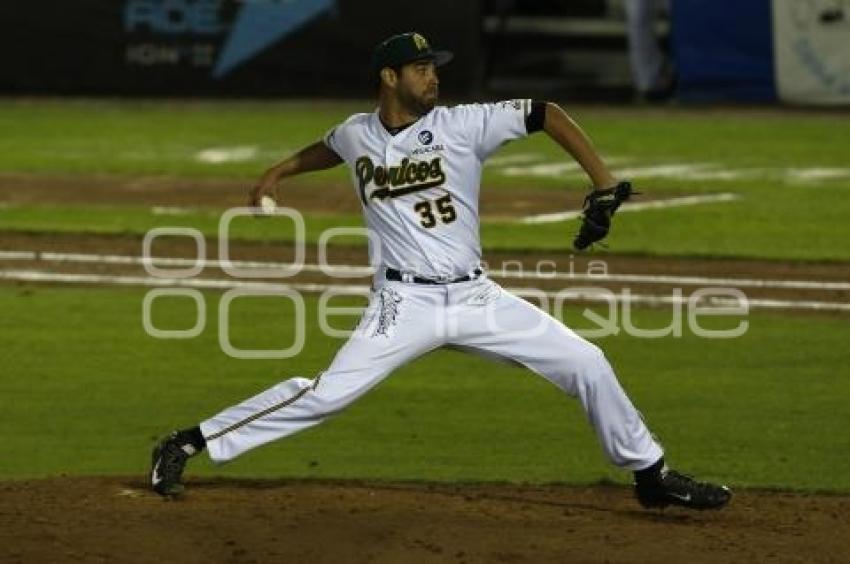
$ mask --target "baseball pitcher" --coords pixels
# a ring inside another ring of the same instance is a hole
[[[251,205],[258,206],[283,178],[346,164],[367,225],[381,245],[370,244],[371,261],[377,268],[370,300],[355,331],[324,372],[313,379],[295,376],[215,415],[194,427],[174,432],[154,448],[150,477],[153,490],[167,497],[183,493],[182,473],[189,458],[206,449],[213,462],[227,462],[254,448],[317,425],[357,400],[400,366],[442,345],[509,360],[529,368],[580,402],[608,458],[614,465],[634,472],[636,498],[645,507],[683,506],[696,509],[721,508],[732,498],[729,488],[696,480],[666,467],[662,449],[625,393],[601,350],[538,308],[504,290],[488,277],[481,263],[478,204],[482,167],[487,158],[505,143],[542,130],[580,164],[596,188],[586,198],[582,225],[573,244],[580,249],[606,236],[613,213],[632,194],[630,183],[615,180],[579,126],[557,104],[529,99],[449,107],[437,106],[439,83],[437,69],[453,58],[450,52],[434,50],[419,33],[404,33],[387,39],[374,50],[372,69],[379,86],[377,110],[354,115],[327,132],[324,138],[268,169],[251,193]]]

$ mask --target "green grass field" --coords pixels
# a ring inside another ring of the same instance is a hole
[[[308,299],[308,346],[298,358],[286,361],[249,361],[230,358],[219,351],[214,320],[196,340],[157,340],[144,333],[138,312],[144,289],[0,288],[2,359],[4,367],[3,457],[0,461],[0,477],[67,474],[137,474],[144,471],[151,440],[172,426],[190,424],[291,375],[313,376],[327,365],[341,341],[322,336],[315,320],[315,299]],[[850,327],[843,319],[817,320],[759,314],[750,316],[751,329],[740,339],[706,341],[686,331],[682,338],[647,342],[623,335],[600,340],[630,394],[669,451],[670,459],[699,474],[743,485],[850,491],[850,476],[842,462],[849,446],[850,413],[846,409],[850,381],[834,368],[846,360],[842,345],[850,338]],[[590,482],[601,479],[624,480],[629,476],[608,466],[577,403],[531,372],[456,352],[436,352],[403,368],[350,409],[322,425],[216,469],[206,462],[193,466],[193,473],[239,476],[365,477],[410,480]],[[258,299],[235,302],[231,334],[240,348],[286,347],[292,319],[285,305]],[[193,318],[191,301],[177,300],[154,307],[154,323],[161,328],[187,328]],[[663,326],[671,313],[642,309],[635,321],[643,327]],[[218,293],[206,294],[209,319],[215,320]],[[64,323],[54,323],[59,311]]]
[[[0,478],[70,474],[144,474],[152,440],[174,427],[191,424],[290,375],[312,376],[327,365],[341,341],[321,336],[314,317],[308,316],[308,348],[293,361],[236,360],[220,352],[214,316],[219,293],[205,293],[209,323],[200,337],[188,340],[157,340],[145,334],[140,318],[144,289],[0,284],[0,369],[2,388]],[[648,341],[623,335],[600,340],[634,401],[667,448],[671,462],[701,477],[726,480],[734,485],[850,492],[850,472],[844,462],[850,445],[846,343],[850,335],[846,315],[787,315],[757,312],[749,314],[750,330],[738,340],[705,340],[692,335]],[[190,472],[204,475],[373,478],[411,480],[567,482],[624,481],[630,477],[607,465],[578,405],[543,380],[525,371],[442,350],[407,366],[343,414],[321,426],[220,467],[196,463]],[[740,197],[735,202],[622,214],[609,241],[612,252],[653,255],[739,257],[779,260],[848,262],[850,254],[850,175],[795,180],[781,171],[797,167],[842,170],[850,165],[850,121],[825,114],[730,111],[639,111],[576,107],[573,112],[605,154],[624,161],[623,167],[709,162],[724,170],[751,171],[737,180],[647,177],[638,183],[669,194],[732,192]],[[350,112],[371,109],[371,103],[320,104],[195,102],[23,101],[0,101],[0,174],[58,175],[252,179],[277,157],[310,142]],[[148,209],[105,201],[100,206],[31,204],[0,208],[0,249],[5,231],[142,234],[154,226],[185,225],[215,235],[219,213],[213,210],[158,217]],[[482,236],[485,248],[566,250],[575,224],[524,225],[484,218]],[[244,301],[233,319],[233,335],[247,346],[270,346],[269,335],[285,336],[289,311],[262,302]],[[527,186],[582,190],[581,177],[508,176],[497,166],[485,171],[485,189],[511,191]],[[542,135],[504,147],[498,157],[533,153],[547,163],[565,157]],[[289,231],[272,222],[243,221],[233,225],[236,239],[287,240]],[[196,154],[210,147],[255,146],[249,160],[212,164],[197,161]],[[157,327],[185,328],[193,318],[188,300],[155,309]],[[311,241],[328,226],[361,224],[355,216],[311,215],[306,218]],[[640,309],[636,314],[639,326],[663,326],[671,314],[663,309]],[[341,167],[301,180],[310,183],[345,180]]]
[[[659,197],[669,191],[692,193],[732,192],[739,196],[738,201],[621,215],[608,243],[615,252],[683,256],[715,256],[809,260],[850,260],[850,197],[850,145],[850,121],[823,114],[729,111],[696,112],[681,110],[668,113],[580,108],[571,110],[604,154],[616,157],[614,169],[711,162],[713,172],[746,172],[736,180],[645,177],[635,180],[638,187]],[[351,112],[371,110],[370,102],[341,104],[265,103],[39,102],[0,103],[0,171],[55,174],[240,178],[248,184],[276,159],[316,139]],[[165,221],[173,225],[177,218],[155,218],[147,208],[114,210],[104,201],[104,208],[26,206],[0,209],[0,229],[89,230],[101,232],[142,232]],[[488,248],[562,248],[576,226],[560,223],[532,227],[483,218],[483,242]],[[583,190],[587,182],[579,174],[506,176],[502,167],[485,169],[484,189],[513,191],[530,185],[558,190]],[[531,155],[542,162],[565,162],[566,156],[543,134],[506,145],[497,156]],[[247,160],[212,164],[197,160],[196,154],[211,147],[253,147],[255,151]],[[303,177],[299,182],[347,181],[347,172],[343,167]],[[312,219],[317,229],[329,225],[358,225],[358,217],[329,215]],[[181,223],[209,228],[209,217],[180,216]],[[803,168],[826,173],[801,180],[787,172]],[[256,236],[286,238],[288,234],[262,230]]]

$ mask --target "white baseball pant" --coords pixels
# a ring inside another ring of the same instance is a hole
[[[656,462],[662,455],[662,451],[618,382],[610,365],[599,348],[579,336],[542,310],[506,291],[485,276],[475,280],[442,285],[433,285],[388,281],[378,284],[354,333],[337,354],[328,369],[313,380],[297,377],[286,380],[239,404],[229,408],[201,423],[210,457],[216,463],[226,462],[253,448],[316,425],[345,408],[379,383],[399,366],[427,352],[445,345],[514,361],[531,369],[571,396],[578,398],[608,457],[616,466],[638,471]]]

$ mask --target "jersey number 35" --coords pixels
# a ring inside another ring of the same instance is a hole
[[[424,227],[429,229],[437,226],[437,218],[434,214],[434,206],[439,215],[439,219],[445,224],[452,223],[457,217],[455,209],[452,204],[451,195],[447,194],[433,201],[421,201],[414,205],[414,209],[421,217],[420,223]]]

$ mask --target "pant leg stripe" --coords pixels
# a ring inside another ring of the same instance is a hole
[[[214,440],[219,438],[258,419],[285,407],[293,403],[299,399],[310,390],[315,388],[315,385],[304,388],[291,398],[277,404],[273,405],[266,409],[237,422],[222,430],[213,434],[206,438],[207,441]]]

